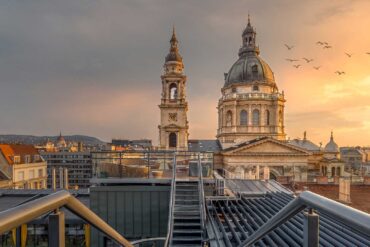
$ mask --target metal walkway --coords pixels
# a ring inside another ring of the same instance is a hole
[[[206,217],[203,182],[201,159],[198,157],[197,165],[198,169],[198,176],[193,177],[186,180],[180,180],[176,178],[176,159],[175,157],[173,168],[173,174],[171,188],[171,194],[169,216],[168,234],[165,246],[202,246],[205,238],[205,225]]]

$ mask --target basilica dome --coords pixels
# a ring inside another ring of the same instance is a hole
[[[225,79],[225,87],[235,83],[248,83],[252,82],[257,81],[274,84],[275,82],[273,73],[271,69],[268,64],[261,59],[257,54],[250,53],[243,56],[238,59],[232,66],[227,75]]]
[[[326,145],[324,151],[327,152],[335,153],[339,152],[339,150],[338,146],[334,140],[333,135],[333,131],[331,134],[330,140]]]
[[[242,45],[238,52],[239,57],[237,61],[233,64],[231,68],[227,74],[225,74],[225,83],[224,88],[233,84],[246,84],[254,82],[259,82],[271,84],[275,84],[274,74],[271,69],[267,63],[263,61],[259,54],[260,53],[259,48],[256,44],[256,33],[253,27],[251,25],[248,17],[248,23],[242,34]]]

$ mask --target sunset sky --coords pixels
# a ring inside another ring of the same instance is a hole
[[[112,138],[149,138],[158,143],[158,132],[162,66],[168,50],[172,26],[175,25],[181,53],[184,59],[189,107],[190,139],[215,139],[217,125],[217,104],[224,81],[223,73],[228,71],[237,58],[237,53],[241,43],[241,34],[247,22],[247,16],[249,11],[252,24],[257,29],[257,39],[261,52],[261,57],[272,67],[279,90],[284,90],[287,101],[285,109],[285,124],[288,138],[302,138],[305,129],[309,139],[316,143],[328,141],[332,129],[338,145],[370,145],[370,54],[370,17],[370,0],[309,0],[305,1],[287,0],[245,0],[241,1],[199,0],[176,1],[170,0],[114,0],[12,1],[0,0],[0,134],[57,135],[60,130],[65,134],[86,134],[108,141]],[[297,70],[285,58],[297,58],[302,66]],[[327,50],[316,44],[317,41],[326,41],[333,47]],[[313,58],[313,62],[307,64],[302,57]],[[345,71],[344,76],[335,74],[336,70]],[[289,52],[284,44],[295,45]],[[316,71],[312,66],[322,66]],[[350,59],[345,53],[353,54]]]

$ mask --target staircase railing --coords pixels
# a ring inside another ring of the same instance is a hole
[[[174,154],[173,163],[172,169],[173,169],[171,184],[170,200],[169,207],[167,234],[165,243],[165,247],[169,246],[172,241],[173,225],[174,212],[174,208],[176,189],[176,181],[175,183],[176,177],[176,162],[177,164],[176,158],[176,154]]]
[[[201,220],[201,225],[203,240],[204,238],[205,229],[206,215],[206,210],[204,200],[204,195],[203,176],[203,172],[201,159],[199,153],[198,156],[198,167],[199,183],[198,187],[199,191],[200,206]]]
[[[133,247],[133,245],[86,206],[73,196],[67,191],[63,190],[23,204],[7,210],[0,212],[0,235],[13,229],[34,219],[54,211],[54,212],[59,213],[59,208],[65,207],[102,232],[114,241],[123,246]],[[59,233],[59,235],[63,240],[56,243],[53,242],[50,246],[61,246],[60,243],[64,242],[64,238],[64,234],[60,234],[62,231],[54,225],[49,225],[49,231],[54,235]],[[50,237],[49,235],[49,240],[51,241]]]

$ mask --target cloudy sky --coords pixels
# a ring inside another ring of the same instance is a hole
[[[62,0],[14,1],[0,0],[0,134],[56,135],[60,130],[65,134],[85,134],[108,140],[112,138],[151,138],[156,143],[158,139],[159,110],[162,66],[168,50],[171,28],[175,24],[188,80],[190,138],[215,138],[217,126],[217,114],[216,107],[223,81],[223,75],[237,59],[237,52],[241,42],[241,33],[246,24],[248,11],[256,31],[262,57],[273,69],[279,89],[286,92],[286,131],[290,138],[301,137],[304,129],[312,141],[326,143],[332,129],[338,144],[343,145],[370,145],[370,55],[365,54],[370,51],[370,0],[312,0],[306,1],[284,0],[240,0],[236,1],[202,0],[175,1],[171,0],[130,1],[118,0]],[[302,67],[296,70],[285,58],[314,58],[311,64],[301,61]],[[314,43],[319,40],[329,42],[333,48],[325,50]],[[295,45],[289,52],[283,44]],[[337,76],[335,70],[345,71],[345,75]],[[321,66],[320,70],[315,70],[311,66]],[[344,52],[354,54],[350,59]]]

